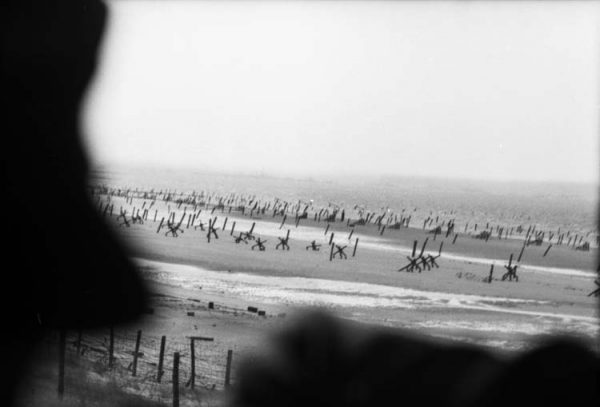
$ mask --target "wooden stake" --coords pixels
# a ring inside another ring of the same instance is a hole
[[[173,407],[179,407],[179,362],[180,356],[179,352],[174,352],[173,363],[172,381],[173,387]]]
[[[521,249],[520,253],[518,257],[517,262],[520,262],[523,254],[524,253],[525,245],[523,245]],[[511,255],[511,260],[512,258],[512,253]]]
[[[161,342],[160,349],[158,366],[157,377],[157,382],[161,382],[162,377],[164,373],[163,368],[164,359],[164,355],[166,340],[166,336],[162,336],[161,338]]]
[[[232,362],[232,356],[233,352],[232,350],[228,350],[227,355],[226,369],[225,376],[225,388],[231,387],[230,386],[231,366]]]
[[[132,368],[132,376],[136,376],[137,372],[137,364],[140,344],[142,331],[138,329],[137,335],[133,361]]]
[[[190,382],[189,383],[191,388],[193,389],[195,385],[195,343],[193,338],[191,339],[190,340],[190,347],[191,367],[191,371]]]
[[[354,247],[352,257],[355,257],[356,252],[358,244],[359,238],[356,238]]]

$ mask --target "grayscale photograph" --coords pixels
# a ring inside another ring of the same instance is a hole
[[[600,284],[598,206],[600,174],[600,2],[592,1],[140,0],[9,0],[2,15],[2,89],[8,108],[4,124],[5,243],[4,348],[8,355],[2,406],[191,406],[222,407],[416,405],[420,406],[597,405],[600,401]]]

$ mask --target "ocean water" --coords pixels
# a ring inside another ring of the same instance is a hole
[[[146,168],[138,167],[94,168],[89,183],[128,188],[163,190],[182,192],[201,192],[223,194],[235,193],[255,196],[260,199],[279,198],[293,202],[312,200],[316,206],[340,205],[350,211],[357,205],[367,210],[382,213],[388,209],[397,214],[412,215],[411,226],[420,227],[424,219],[430,216],[448,219],[454,218],[459,233],[468,222],[470,229],[476,222],[482,229],[487,223],[508,227],[536,225],[537,230],[557,231],[560,227],[561,232],[569,231],[573,234],[582,234],[593,243],[593,238],[597,233],[598,185],[582,184],[481,181],[402,177],[340,178],[325,177],[317,179],[313,177],[300,178],[278,177],[267,174],[237,174],[219,173],[196,170]]]

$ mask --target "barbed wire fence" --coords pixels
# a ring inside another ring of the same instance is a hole
[[[83,369],[88,374],[86,380],[100,383],[108,381],[117,384],[120,389],[147,399],[168,405],[179,406],[180,399],[191,398],[198,401],[202,394],[211,391],[222,391],[234,384],[236,367],[241,358],[237,357],[241,351],[229,348],[210,337],[191,336],[183,337],[154,336],[144,335],[141,330],[136,332],[115,330],[111,328],[104,331],[56,331],[48,334],[42,345],[44,352],[58,362],[58,398],[62,399],[64,392],[69,393],[68,382],[65,382],[65,373],[71,368]]]

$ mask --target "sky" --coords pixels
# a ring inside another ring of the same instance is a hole
[[[505,2],[451,1],[444,2],[372,1],[152,1],[110,0],[108,25],[102,46],[100,66],[86,99],[82,125],[89,154],[96,165],[126,164],[300,177],[370,175],[390,175],[493,180],[555,181],[599,184],[600,44],[600,2]]]

